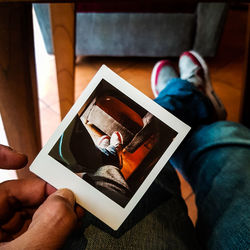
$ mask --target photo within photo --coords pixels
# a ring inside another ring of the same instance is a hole
[[[176,136],[177,132],[171,128],[127,96],[106,81],[102,80],[60,137],[49,153],[49,155],[115,202],[124,208],[144,181],[157,162]]]

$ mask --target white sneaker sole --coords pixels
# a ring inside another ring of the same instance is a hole
[[[204,75],[206,83],[205,86],[205,93],[211,101],[216,111],[218,119],[221,120],[225,120],[226,118],[226,111],[224,106],[219,98],[214,91],[213,86],[212,88],[211,80],[209,74],[207,65],[203,58],[195,51],[189,51],[199,62],[201,65],[204,71]]]

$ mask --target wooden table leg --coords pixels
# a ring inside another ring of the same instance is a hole
[[[74,78],[75,44],[75,4],[71,3],[63,3],[58,4],[50,4],[50,9],[52,32],[52,38],[53,42],[57,73],[58,88],[60,104],[61,118],[65,116],[74,103]]]
[[[240,122],[249,128],[250,128],[250,5],[248,5],[248,16],[246,36],[245,58],[244,78],[244,83],[242,95],[241,110],[240,118]]]
[[[34,57],[33,27],[32,26],[32,11],[31,4],[9,4],[0,4],[0,112],[3,120],[4,126],[9,144],[18,151],[26,153],[29,159],[30,164],[41,148],[40,129],[39,121],[38,102]],[[19,177],[26,177],[31,174],[26,166],[26,168],[17,172]]]

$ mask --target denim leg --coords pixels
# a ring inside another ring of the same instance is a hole
[[[145,249],[150,250],[175,249],[189,249],[191,250],[200,249],[196,238],[196,234],[192,223],[187,213],[187,208],[185,203],[181,196],[180,185],[177,175],[174,169],[168,164],[162,171],[125,221],[117,231],[114,231],[92,215],[86,211],[81,229],[74,233],[67,241],[63,249],[112,250],[141,250]]]
[[[206,126],[202,126],[194,132],[187,138],[171,160],[172,164],[181,171],[188,180],[196,194],[196,203],[198,208],[197,233],[201,242],[209,249],[250,249],[250,154],[250,130],[241,125],[233,122],[222,121]]]
[[[117,167],[120,167],[119,157],[116,150],[114,146],[110,145],[106,148],[97,147],[102,152],[101,156],[102,160],[102,165],[113,165]]]
[[[184,201],[181,196],[180,189],[180,184],[175,171],[168,163],[146,193],[119,229],[118,231],[113,231],[89,213],[88,212],[83,220],[82,231],[78,231],[79,235],[74,233],[65,245],[65,249],[150,249],[154,250],[161,249],[199,249],[193,225],[187,213],[187,209]],[[167,88],[170,90],[171,96],[168,96],[165,90],[161,92],[156,101],[192,126],[197,124],[197,113],[188,104],[192,101],[194,108],[199,110],[199,118],[198,122],[208,122],[212,112],[211,106],[208,100],[189,83],[185,81],[175,79],[170,81]],[[186,114],[181,117],[183,107],[186,109]],[[194,92],[196,93],[196,98],[193,100]],[[179,91],[174,92],[178,85]],[[187,94],[183,93],[184,89]],[[176,109],[179,112],[175,113]]]
[[[160,92],[158,97],[154,101],[169,111],[190,126],[195,127],[201,124],[206,124],[211,122],[213,118],[214,111],[212,105],[207,97],[204,96],[199,90],[186,80],[182,80],[178,78],[174,78],[169,81],[165,89]]]
[[[197,233],[201,244],[208,249],[250,249],[250,169],[249,165],[250,159],[250,130],[239,124],[225,121],[213,123],[209,125],[204,125],[213,119],[212,111],[212,107],[208,99],[204,96],[191,84],[186,81],[178,79],[172,79],[160,94],[155,101],[194,128],[186,138],[170,160],[171,164],[181,172],[191,185],[196,195],[196,203],[198,208]]]

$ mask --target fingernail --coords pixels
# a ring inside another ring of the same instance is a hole
[[[23,156],[27,156],[25,154],[14,149],[13,148],[13,152],[15,152],[17,154]]]
[[[50,195],[56,192],[58,190],[56,188],[51,185],[47,183],[46,184],[46,194],[49,195]]]
[[[57,195],[62,197],[66,199],[71,205],[73,208],[75,204],[75,198],[74,194],[71,190],[67,189],[60,189],[56,191],[53,195]]]
[[[10,146],[1,144],[1,146],[5,147],[5,148],[10,150],[13,151],[15,150],[11,147]]]
[[[20,152],[16,150],[12,147],[7,145],[1,145],[3,146],[9,150],[14,152],[15,153],[19,154],[20,155],[24,156],[25,154]]]

